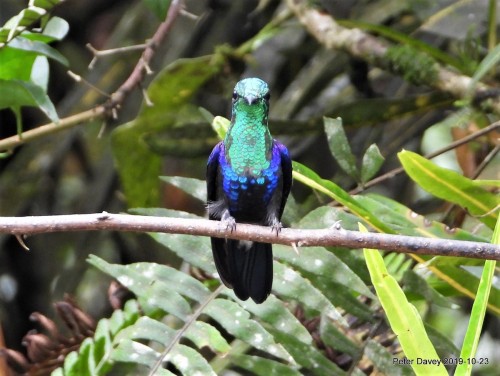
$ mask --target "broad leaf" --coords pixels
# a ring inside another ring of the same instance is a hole
[[[55,122],[59,121],[55,107],[42,87],[36,85],[28,81],[14,80],[4,80],[0,79],[0,109],[24,106],[32,106],[37,107],[44,112],[51,121]]]
[[[265,376],[275,375],[286,376],[298,376],[303,375],[296,369],[292,368],[288,365],[282,364],[270,359],[266,359],[261,357],[241,354],[231,355],[231,360],[235,365],[252,373],[252,375]]]
[[[366,151],[363,157],[361,169],[361,183],[365,183],[373,177],[380,169],[384,161],[384,158],[375,144],[371,144]]]
[[[210,56],[179,60],[166,67],[154,80],[148,89],[148,95],[153,104],[152,106],[143,105],[138,117],[133,121],[115,129],[112,139],[113,143],[113,151],[129,207],[137,207],[158,206],[159,202],[160,184],[157,177],[160,175],[162,160],[154,150],[154,144],[160,137],[159,132],[176,131],[176,125],[194,117],[202,118],[196,106],[188,106],[190,99],[205,82],[219,72],[222,62]],[[180,133],[175,140],[171,134],[166,139],[178,149],[182,147]],[[195,149],[195,142],[183,146],[188,149]],[[179,132],[188,132],[190,127],[182,127]],[[199,140],[205,145],[208,141],[202,138]]]
[[[354,214],[379,231],[390,234],[395,232],[373,215],[361,205],[351,196],[337,185],[331,181],[319,177],[316,173],[300,163],[293,161],[293,175],[294,179],[299,181],[310,187],[327,195],[346,207]]]
[[[205,308],[204,313],[208,315],[222,326],[229,333],[242,341],[251,345],[257,349],[268,352],[277,357],[289,362],[293,362],[293,359],[283,346],[275,341],[272,335],[267,331],[256,321],[250,318],[249,313],[243,309],[236,303],[223,299],[215,299]]]
[[[202,180],[177,176],[161,176],[160,179],[182,190],[186,193],[199,200],[206,203],[207,198],[206,181]]]
[[[478,219],[486,224],[491,228],[494,227],[497,215],[494,209],[499,205],[500,201],[499,197],[491,193],[480,187],[471,180],[454,171],[440,167],[415,153],[407,151],[401,151],[398,156],[407,174],[424,189],[437,197],[459,205],[467,210],[471,214],[478,217]]]
[[[352,152],[340,118],[335,119],[329,118],[324,118],[324,127],[331,153],[341,168],[352,178],[356,181],[360,181],[360,174],[356,164],[356,159]]]
[[[413,360],[412,367],[416,374],[448,375],[443,365],[429,365],[417,363],[417,358],[426,359],[439,359],[435,350],[426,333],[422,320],[415,307],[408,302],[406,297],[396,281],[388,272],[386,268],[382,257],[378,250],[364,249],[364,253],[369,271],[378,297],[387,317],[393,331],[398,337],[406,357],[410,360]]]
[[[63,65],[68,67],[69,63],[68,60],[60,53],[57,50],[42,42],[34,41],[25,38],[19,37],[9,42],[9,48],[25,51],[33,53],[37,55],[42,55],[57,61]]]

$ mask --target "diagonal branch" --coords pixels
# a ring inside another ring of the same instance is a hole
[[[287,4],[311,35],[315,37],[325,48],[345,51],[352,56],[362,59],[383,69],[399,75],[405,75],[410,73],[405,68],[428,72],[430,74],[419,75],[416,83],[433,87],[439,90],[450,94],[459,99],[469,98],[472,93],[472,98],[481,98],[484,93],[488,93],[492,88],[479,82],[474,91],[470,92],[474,82],[471,77],[459,74],[431,61],[424,66],[415,58],[413,66],[402,67],[390,52],[391,45],[382,40],[356,28],[350,29],[339,25],[332,16],[312,7],[309,0],[287,0]],[[481,103],[484,110],[500,114],[500,97],[496,96]],[[414,60],[407,58],[406,63],[410,63]]]
[[[115,92],[111,94],[111,98],[105,103],[97,106],[89,110],[62,119],[57,123],[49,123],[28,131],[22,133],[21,136],[17,135],[0,140],[0,151],[6,151],[38,138],[76,126],[84,122],[89,122],[96,119],[103,119],[116,111],[134,88],[138,87],[143,79],[156,51],[159,47],[172,27],[182,7],[182,0],[173,0],[170,5],[165,21],[161,23],[151,39],[147,43],[144,51],[131,74]]]
[[[144,75],[148,72],[151,61],[156,51],[161,45],[166,36],[172,27],[174,22],[181,11],[182,5],[182,0],[172,0],[165,21],[161,23],[153,36],[147,43],[142,55],[131,74],[123,84],[112,94],[111,99],[107,104],[110,108],[115,108],[120,105],[128,94],[142,82]]]
[[[293,244],[299,247],[312,246],[337,246],[355,249],[360,248],[372,248],[403,253],[464,257],[482,259],[500,260],[500,247],[492,244],[476,242],[372,233],[364,233],[342,229],[340,226],[326,229],[294,229],[286,228],[282,229],[278,236],[268,227],[246,224],[238,224],[236,229],[232,232],[222,227],[220,222],[201,219],[190,219],[104,213],[50,216],[22,217],[0,217],[0,233],[9,233],[15,235],[25,235],[54,232],[89,231],[106,230],[136,232],[154,232],[184,234],[255,241],[278,244],[289,245]]]

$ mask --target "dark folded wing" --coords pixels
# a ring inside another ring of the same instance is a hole
[[[281,203],[280,205],[278,218],[281,219],[287,199],[291,189],[292,183],[292,162],[287,148],[282,144],[278,141],[275,140],[275,146],[279,149],[280,153],[281,161],[281,169],[283,182],[282,187]]]

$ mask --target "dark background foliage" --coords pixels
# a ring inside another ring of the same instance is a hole
[[[186,1],[185,10],[199,17],[180,16],[154,60],[151,69],[156,73],[178,59],[203,56],[226,49],[223,69],[206,82],[194,95],[192,103],[216,115],[229,116],[230,95],[234,83],[242,76],[257,76],[267,81],[272,89],[271,112],[271,132],[289,146],[293,159],[305,164],[323,177],[331,178],[346,190],[354,189],[359,185],[340,169],[330,152],[322,121],[323,116],[341,117],[354,154],[360,158],[369,145],[376,143],[386,160],[379,175],[399,166],[396,153],[404,148],[424,154],[446,144],[451,137],[435,130],[425,142],[424,134],[430,127],[465,110],[456,106],[455,98],[425,86],[415,86],[402,76],[389,73],[340,51],[327,51],[290,17],[280,25],[281,30],[249,54],[238,53],[234,50],[253,37],[285,7],[282,1],[253,1],[210,0],[206,1]],[[111,311],[106,292],[109,279],[85,263],[89,254],[97,254],[112,262],[123,264],[140,261],[152,261],[180,268],[181,261],[144,234],[82,232],[39,235],[26,239],[30,252],[24,251],[14,237],[0,234],[0,321],[7,347],[23,351],[20,340],[33,326],[29,315],[36,311],[55,317],[53,303],[70,294],[95,318],[110,316]],[[102,137],[98,138],[103,122],[97,121],[46,137],[18,148],[9,158],[0,159],[0,216],[16,216],[127,211],[130,207],[123,192],[112,151],[111,131],[118,126],[136,118],[143,100],[140,90],[135,90],[119,109],[118,119],[108,121]],[[87,69],[93,54],[84,46],[89,43],[98,50],[142,43],[153,34],[161,20],[141,1],[68,0],[52,12],[69,22],[69,36],[54,45],[68,60],[70,69],[104,91],[111,93],[124,81],[139,58],[140,51],[100,58],[92,70]],[[471,75],[480,60],[487,52],[487,1],[455,9],[452,16],[433,20],[431,16],[455,2],[429,1],[320,1],[318,5],[336,18],[382,25],[421,40],[451,55],[463,64],[463,74]],[[176,175],[203,179],[206,159],[216,139],[206,121],[198,141],[164,149],[157,145],[162,158],[160,175]],[[49,94],[61,118],[82,111],[106,100],[102,95],[71,79],[61,65],[51,63]],[[370,189],[394,199],[418,212],[457,227],[462,227],[461,215],[444,217],[444,202],[418,191],[405,174],[401,174]],[[152,205],[205,215],[203,205],[172,185],[162,184],[158,196],[151,199]],[[488,140],[457,152],[461,170],[473,171],[493,146]],[[293,192],[299,216],[328,201],[296,183]],[[466,133],[499,118],[479,112],[468,114],[463,121]],[[22,108],[24,131],[48,121],[37,108]],[[14,114],[7,109],[0,112],[0,139],[16,134]],[[0,4],[0,25],[21,10],[25,4],[12,0]],[[486,327],[494,341],[498,341],[498,318],[491,318]],[[482,178],[495,178],[497,164],[483,172]],[[487,79],[498,86],[498,71]],[[147,76],[142,87],[147,87],[155,75]],[[468,303],[463,297],[458,301],[467,309]]]

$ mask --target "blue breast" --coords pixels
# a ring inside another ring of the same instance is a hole
[[[260,171],[258,175],[249,174],[238,175],[232,168],[230,164],[226,159],[224,150],[222,148],[219,157],[219,164],[221,168],[222,180],[222,189],[228,201],[230,211],[233,215],[242,212],[251,210],[257,212],[267,207],[279,184],[281,157],[278,147],[273,145],[271,161],[268,168]]]

